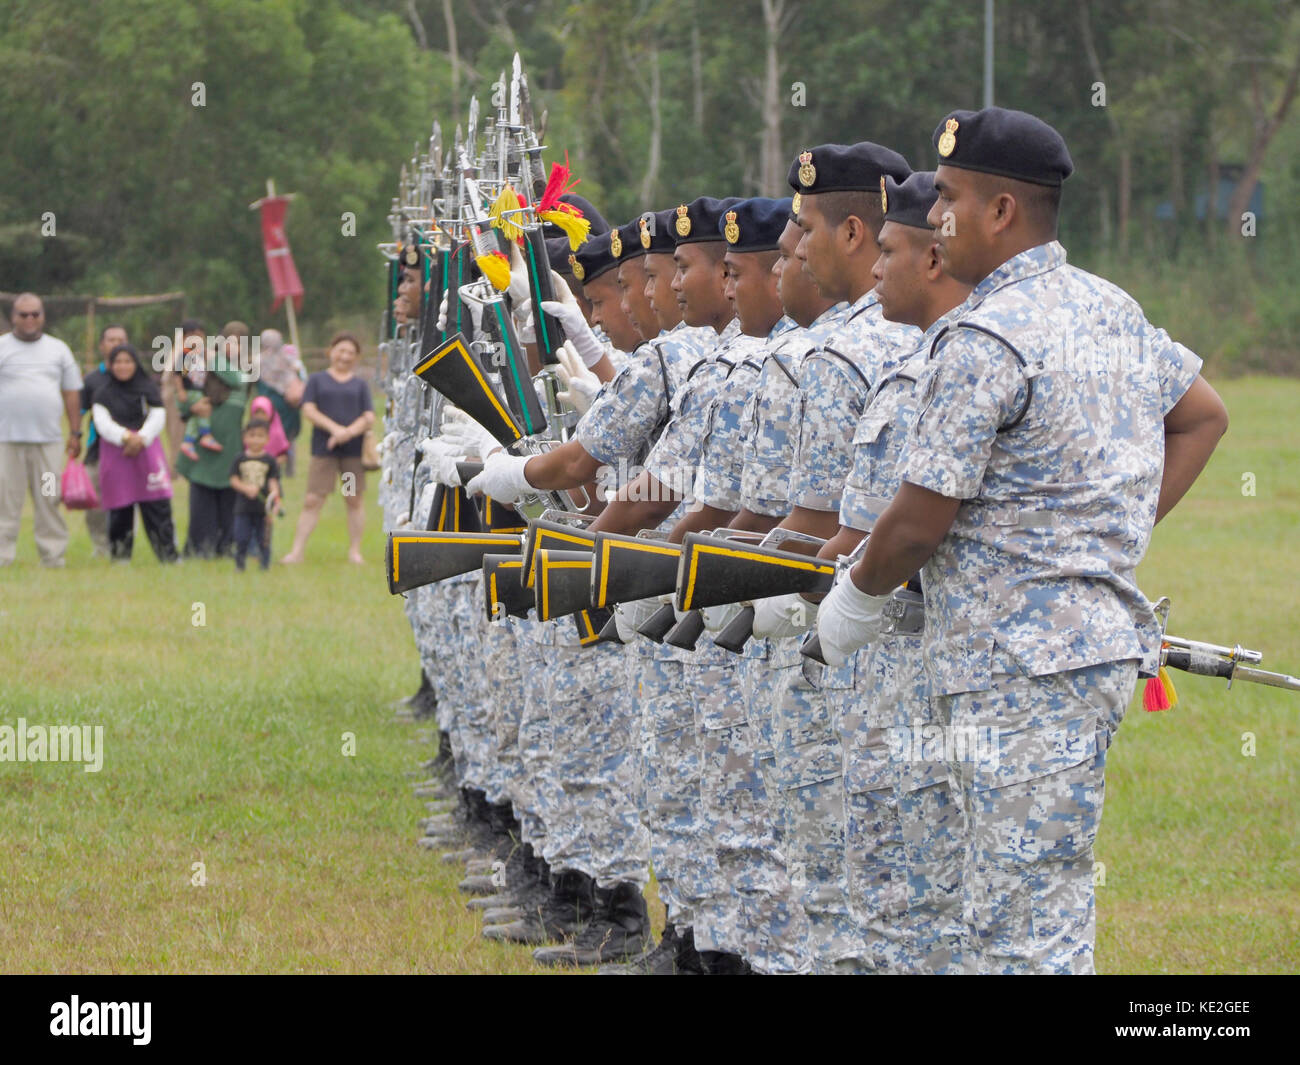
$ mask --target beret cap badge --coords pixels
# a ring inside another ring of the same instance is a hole
[[[621,256],[623,249],[622,241],[617,229],[611,230],[610,245],[610,253],[616,259]]]
[[[802,197],[801,192],[797,191],[793,195],[791,207],[791,213],[797,216],[801,207]]]
[[[648,250],[651,246],[652,242],[652,237],[649,228],[649,219],[643,216],[640,220],[639,224],[640,230],[640,242],[644,248]]]
[[[805,151],[800,154],[799,159],[798,179],[804,187],[810,187],[816,182],[816,169],[812,162],[812,151]]]
[[[882,213],[888,213],[888,197],[886,189],[886,177],[882,174],[880,178],[881,205]]]
[[[675,224],[677,235],[683,238],[689,236],[692,226],[691,220],[688,215],[688,206],[685,204],[681,204],[676,209],[677,218]]]
[[[585,268],[577,260],[575,255],[571,253],[568,258],[574,277],[581,282],[585,276]]]
[[[740,238],[740,231],[737,221],[737,211],[731,210],[725,214],[726,222],[724,236],[729,244],[736,244]]]
[[[937,147],[939,155],[946,158],[952,154],[956,146],[956,132],[959,127],[958,121],[954,118],[950,118],[946,121],[944,132],[940,135]]]

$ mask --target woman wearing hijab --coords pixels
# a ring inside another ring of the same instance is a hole
[[[106,359],[108,373],[93,395],[92,416],[100,441],[100,480],[102,507],[109,513],[108,530],[110,554],[114,560],[130,560],[133,544],[134,508],[138,505],[146,534],[160,562],[175,562],[177,555],[170,502],[172,493],[167,461],[159,437],[167,422],[160,389],[142,369],[136,349],[128,343],[114,347]]]

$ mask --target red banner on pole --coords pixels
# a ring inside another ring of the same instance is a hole
[[[278,309],[285,296],[293,299],[295,310],[301,310],[303,288],[292,257],[284,227],[289,201],[287,197],[269,196],[260,201],[260,216],[265,258],[274,296],[272,312]]]

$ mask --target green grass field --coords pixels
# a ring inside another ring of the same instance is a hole
[[[422,726],[393,721],[392,703],[416,688],[418,664],[405,614],[384,586],[378,509],[369,505],[365,567],[347,564],[341,504],[329,502],[304,566],[238,574],[229,563],[189,563],[163,570],[141,541],[130,567],[93,560],[81,515],[70,515],[73,539],[66,571],[40,570],[27,521],[16,565],[0,571],[0,722],[103,724],[105,761],[98,774],[69,763],[0,763],[0,972],[535,972],[528,950],[486,944],[455,886],[461,872],[413,846],[422,810],[405,774],[429,753]],[[1274,972],[1300,969],[1300,870],[1297,857],[1300,694],[1174,675],[1182,701],[1171,713],[1145,714],[1137,700],[1114,748],[1098,857],[1106,869],[1098,895],[1099,968],[1106,972]],[[1233,427],[1193,493],[1161,527],[1142,573],[1146,592],[1174,599],[1171,632],[1264,650],[1266,667],[1300,674],[1294,568],[1300,545],[1300,381],[1269,378],[1223,382]],[[275,533],[277,555],[287,548],[304,482],[288,481],[290,515]],[[355,756],[344,755],[345,732],[355,735]],[[1243,495],[1244,474],[1254,474],[1254,496]],[[175,506],[184,528],[184,484]]]

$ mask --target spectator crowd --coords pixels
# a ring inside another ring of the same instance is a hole
[[[46,332],[45,309],[39,296],[25,292],[12,302],[9,332],[0,335],[0,567],[14,563],[23,507],[31,497],[34,535],[41,566],[63,567],[70,533],[59,503],[83,510],[95,555],[125,562],[132,556],[136,516],[157,558],[167,564],[182,558],[232,558],[241,570],[251,552],[265,570],[271,561],[271,534],[276,518],[283,515],[283,479],[294,477],[298,437],[305,419],[312,428],[303,506],[286,563],[300,563],[327,497],[339,486],[346,506],[350,561],[359,562],[366,471],[362,443],[375,422],[369,384],[355,373],[362,349],[353,334],[339,333],[330,340],[328,369],[308,375],[297,349],[272,328],[254,338],[244,322],[229,321],[213,339],[196,319],[183,322],[161,368],[149,366],[121,324],[104,325],[99,334],[96,363],[83,372],[67,344]],[[175,477],[188,481],[188,514],[183,541],[178,535],[172,504]]]

